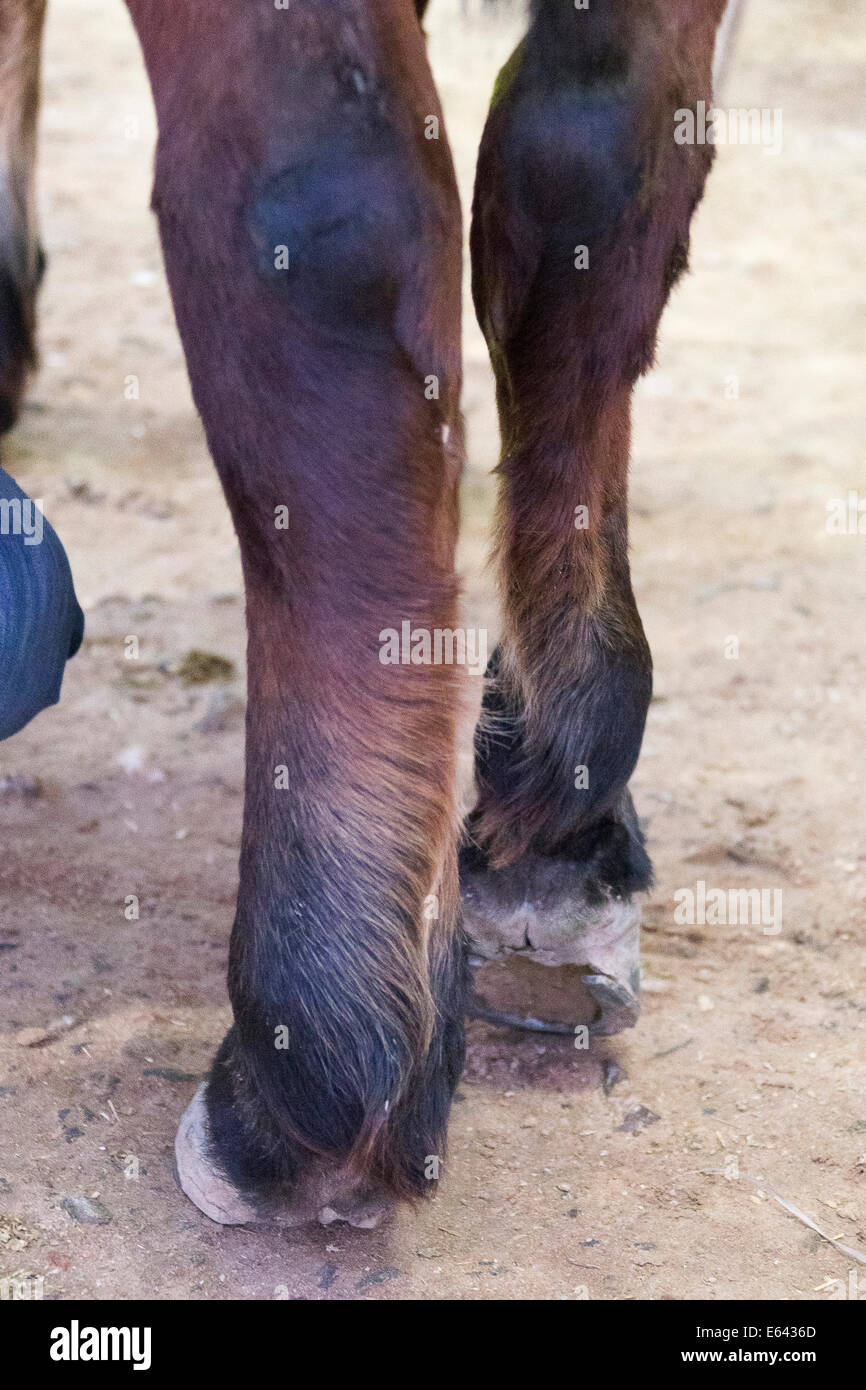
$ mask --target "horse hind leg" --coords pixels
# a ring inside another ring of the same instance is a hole
[[[36,360],[35,338],[36,296],[43,269],[43,256],[38,240],[35,198],[36,121],[38,116],[40,51],[46,0],[0,0],[0,433],[11,428],[17,417],[26,379]]]
[[[478,960],[514,954],[548,965],[570,964],[581,969],[591,1029],[608,1034],[635,1023],[639,1007],[639,894],[651,884],[651,866],[627,785],[638,757],[651,690],[651,657],[632,591],[628,561],[627,478],[632,388],[652,362],[657,326],[671,286],[686,266],[690,217],[701,195],[712,151],[674,142],[675,111],[710,96],[713,28],[723,0],[666,8],[637,0],[596,0],[585,10],[566,0],[538,0],[528,35],[500,76],[480,150],[471,236],[474,299],[495,369],[503,446],[499,472],[498,556],[504,612],[503,642],[490,663],[476,745],[477,796],[460,859],[465,926]],[[476,1016],[495,1019],[495,1013],[479,1002]]]

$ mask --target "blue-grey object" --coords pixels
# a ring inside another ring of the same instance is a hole
[[[61,542],[36,505],[4,470],[0,468],[0,740],[15,734],[42,710],[58,702],[66,661],[80,648],[84,630],[84,616],[76,598],[69,563]]]

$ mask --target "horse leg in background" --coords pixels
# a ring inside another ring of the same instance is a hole
[[[435,1188],[451,1098],[462,1065],[465,968],[456,861],[456,668],[393,661],[391,632],[455,627],[457,591],[453,565],[460,463],[460,211],[448,143],[424,138],[437,102],[413,0],[296,0],[289,11],[225,1],[128,0],[149,70],[159,124],[154,196],[170,286],[196,401],[239,535],[247,594],[248,652],[247,771],[237,912],[230,949],[229,990],[235,1021],[181,1126],[175,1148],[182,1186],[199,1208],[218,1221],[335,1219],[374,1225],[391,1197],[415,1198]]]
[[[476,743],[477,798],[460,857],[466,932],[479,959],[515,952],[548,965],[576,964],[594,1004],[593,1030],[609,1034],[635,1022],[639,1006],[639,893],[651,883],[651,868],[627,785],[639,753],[651,688],[651,659],[631,586],[628,557],[627,496],[631,394],[636,381],[652,364],[658,322],[671,288],[686,267],[690,222],[711,163],[711,148],[675,142],[675,112],[710,97],[713,38],[724,0],[594,0],[589,9],[576,9],[572,0],[535,0],[529,32],[499,76],[479,156],[471,238],[474,300],[495,370],[502,439],[497,552],[504,611],[503,641],[491,660]],[[499,1017],[481,1004],[476,1016]]]
[[[41,40],[46,0],[0,0],[0,433],[11,428],[17,417],[26,377],[35,364],[35,300],[44,264],[37,231],[34,182]]]
[[[34,182],[41,40],[45,9],[44,0],[0,0],[0,434],[11,428],[17,418],[27,374],[35,364],[35,301],[43,263],[36,227]],[[15,734],[46,707],[58,702],[66,660],[77,651],[83,636],[84,619],[74,591],[68,560],[59,538],[42,515],[39,505],[0,467],[0,740]]]

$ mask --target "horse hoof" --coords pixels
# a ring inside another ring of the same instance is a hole
[[[470,1008],[470,1015],[495,1024],[538,1031],[565,1033],[582,1024],[593,1034],[610,1035],[635,1025],[640,1011],[640,903],[633,897],[586,895],[579,873],[569,862],[533,856],[508,869],[498,870],[468,868],[460,874],[464,922],[474,963],[518,957],[551,967],[569,965],[581,968],[581,983],[595,1007],[595,1016],[566,1025],[498,1013],[478,998]]]
[[[319,1210],[318,1217],[320,1224],[327,1226],[339,1221],[344,1222],[356,1228],[368,1230],[377,1228],[390,1211],[390,1204],[384,1200],[374,1198],[366,1201],[362,1200],[340,1203],[336,1206],[326,1205]]]
[[[224,1225],[240,1225],[257,1220],[256,1210],[229,1181],[214,1158],[205,1100],[206,1083],[201,1084],[183,1115],[175,1141],[175,1156],[178,1180],[183,1191],[201,1212],[217,1223]]]
[[[175,1155],[178,1181],[183,1191],[203,1214],[221,1225],[264,1223],[286,1227],[297,1227],[317,1220],[325,1226],[341,1221],[360,1229],[375,1229],[391,1210],[391,1202],[380,1192],[349,1177],[333,1163],[312,1159],[293,1186],[276,1187],[255,1205],[230,1182],[215,1156],[206,1103],[207,1084],[202,1082],[183,1116],[175,1139]]]

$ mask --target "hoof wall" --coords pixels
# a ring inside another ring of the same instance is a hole
[[[579,968],[585,1006],[596,1005],[595,1018],[574,1019],[574,1025],[546,1024],[538,1018],[521,1020],[515,1015],[494,1017],[496,1011],[477,999],[472,1014],[489,1022],[541,1031],[565,1033],[584,1023],[592,1034],[610,1035],[635,1025],[640,1011],[640,903],[634,898],[610,896],[600,902],[587,902],[574,866],[564,861],[543,860],[539,856],[507,870],[466,872],[461,879],[464,922],[473,963],[480,966],[488,961],[518,959],[550,967],[570,966]]]
[[[212,1151],[205,1100],[206,1086],[204,1082],[198,1089],[183,1116],[175,1139],[175,1157],[179,1182],[183,1191],[203,1214],[221,1225],[238,1225],[247,1224],[257,1219],[257,1212],[234,1187],[210,1157]]]
[[[340,1220],[360,1229],[375,1229],[390,1211],[391,1203],[381,1194],[362,1187],[333,1165],[313,1159],[291,1190],[278,1190],[255,1205],[231,1183],[214,1158],[206,1102],[206,1082],[196,1092],[181,1121],[175,1141],[175,1155],[178,1181],[183,1191],[203,1214],[220,1225],[241,1225],[266,1222],[275,1226],[296,1227],[317,1220],[326,1226]]]

